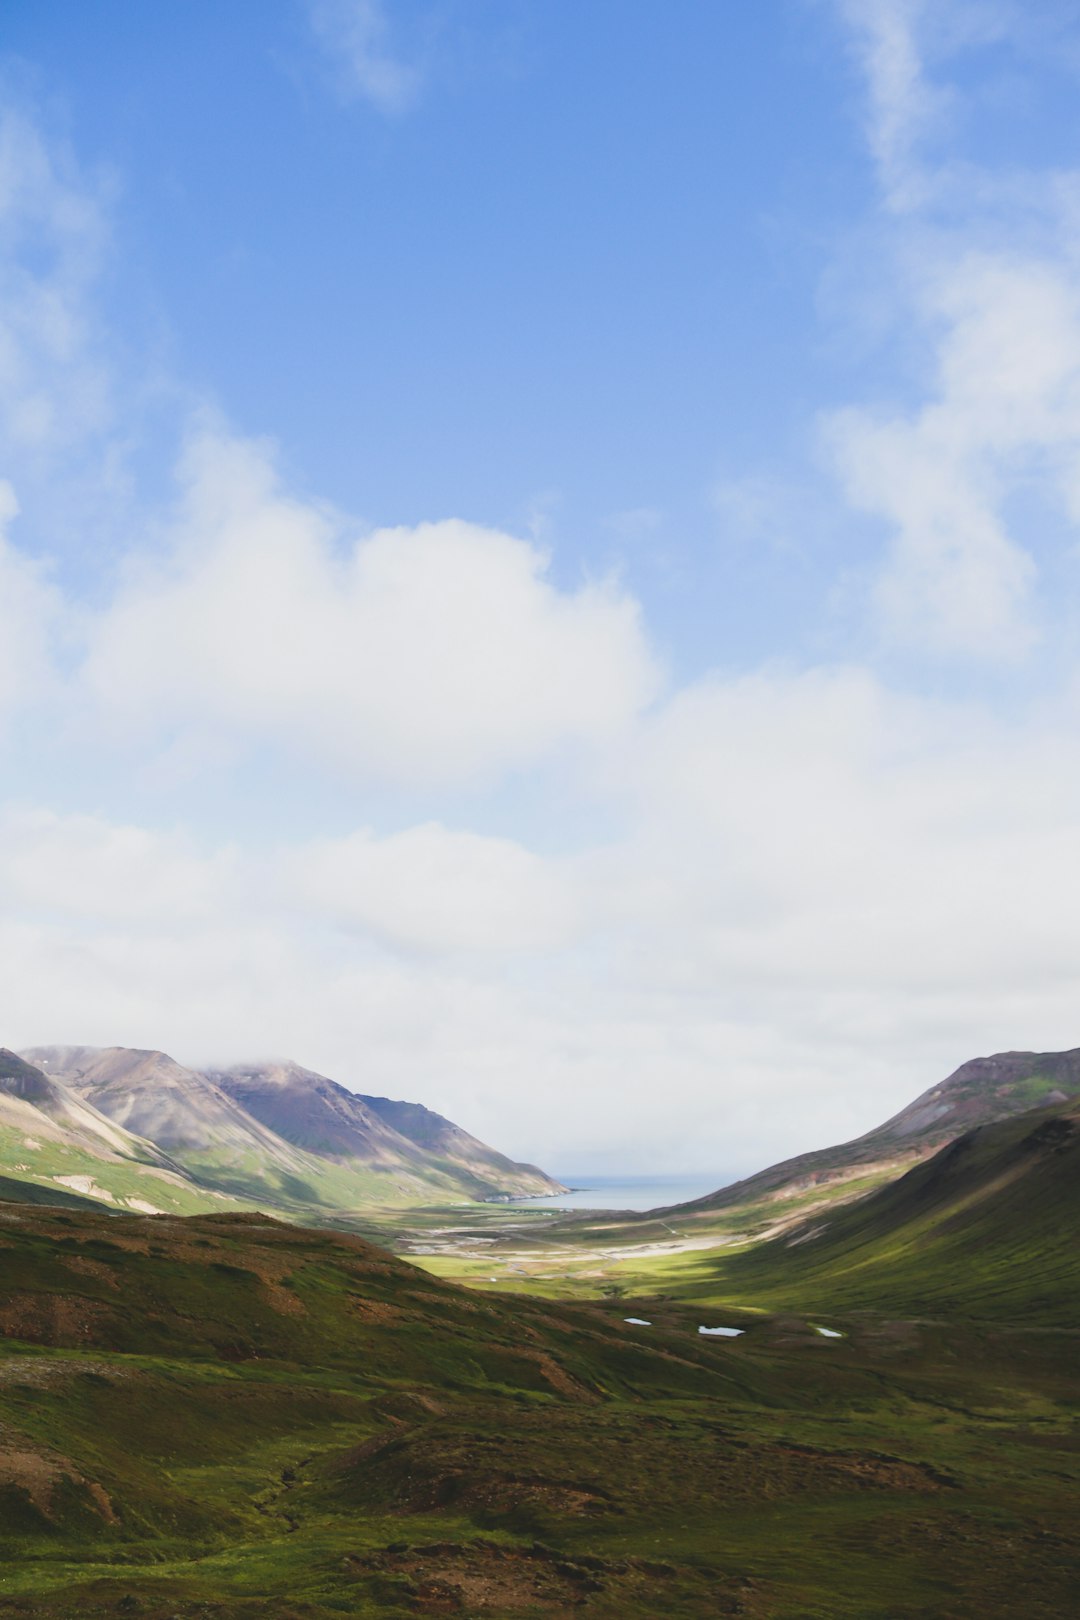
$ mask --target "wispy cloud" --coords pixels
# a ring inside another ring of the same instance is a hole
[[[915,157],[921,137],[943,108],[943,91],[928,84],[917,39],[918,24],[925,11],[925,0],[839,0],[840,13],[848,26],[866,83],[868,140],[889,206],[900,210],[915,205],[922,192],[922,177]]]
[[[418,62],[406,60],[393,46],[390,19],[381,0],[309,0],[309,15],[315,34],[334,62],[345,94],[364,99],[381,112],[390,115],[403,113],[415,104],[424,85],[424,71]]]
[[[850,504],[888,524],[888,547],[870,587],[869,606],[888,639],[941,653],[1016,658],[1038,638],[1038,575],[1029,535],[1016,520],[1016,497],[1035,498],[1073,524],[1080,524],[1076,468],[1080,459],[1080,282],[1077,277],[1076,176],[1034,172],[1022,177],[955,160],[943,111],[974,92],[945,74],[972,44],[1009,43],[1011,11],[1001,5],[917,0],[839,0],[861,63],[870,111],[866,136],[878,170],[887,225],[879,236],[880,282],[897,288],[896,327],[907,329],[921,382],[916,402],[880,400],[832,412],[824,420],[825,436]]]
[[[57,147],[46,145],[32,119],[11,106],[0,113],[0,444],[8,454],[44,459],[104,424],[109,408],[109,381],[100,350],[94,303],[95,284],[107,228],[99,197],[83,181],[69,176]]]

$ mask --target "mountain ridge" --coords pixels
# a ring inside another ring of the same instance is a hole
[[[109,1176],[94,1169],[94,1132],[110,1143],[113,1157],[143,1160],[187,1182],[188,1208],[161,1196],[177,1214],[219,1207],[221,1199],[243,1209],[263,1206],[316,1220],[386,1205],[484,1198],[506,1193],[556,1193],[562,1186],[532,1166],[520,1166],[427,1109],[447,1139],[468,1146],[456,1156],[435,1153],[398,1131],[362,1098],[331,1080],[292,1062],[238,1065],[232,1070],[193,1070],[154,1048],[36,1046],[7,1056],[8,1079],[0,1072],[0,1129],[5,1168],[35,1175],[36,1121],[52,1115],[72,1128],[52,1124],[45,1180],[109,1199]],[[77,1147],[83,1158],[61,1178],[51,1160]],[[122,1200],[149,1213],[156,1206],[146,1199],[132,1203],[128,1187]],[[13,1094],[4,1114],[4,1084]],[[24,1152],[12,1134],[21,1129]],[[403,1110],[422,1105],[393,1104]]]
[[[892,1182],[865,1197],[728,1259],[724,1276],[735,1288],[752,1286],[756,1298],[827,1298],[832,1309],[886,1308],[907,1315],[947,1311],[987,1317],[1003,1316],[1074,1329],[1080,1304],[1080,1271],[1076,1263],[1076,1232],[1080,1219],[1080,1097],[970,1128]]]
[[[701,1198],[658,1211],[692,1218],[755,1204],[780,1205],[821,1193],[825,1199],[862,1194],[870,1184],[893,1180],[968,1130],[1020,1114],[1045,1104],[1064,1103],[1080,1089],[1080,1047],[1059,1052],[1003,1052],[968,1060],[879,1125],[849,1141],[790,1157]]]

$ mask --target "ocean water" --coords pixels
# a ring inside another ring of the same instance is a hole
[[[516,1199],[506,1207],[522,1207],[546,1209],[596,1209],[641,1211],[694,1200],[717,1190],[731,1180],[721,1172],[681,1176],[660,1176],[617,1177],[606,1175],[572,1177],[551,1172],[575,1191],[558,1197]]]

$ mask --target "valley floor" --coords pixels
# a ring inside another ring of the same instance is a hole
[[[326,1620],[339,1616],[581,1616],[586,1620],[743,1616],[765,1620],[1065,1620],[1080,1588],[1079,1335],[1017,1320],[767,1305],[657,1296],[568,1301],[454,1287],[346,1234],[308,1232],[259,1217],[135,1218],[6,1207],[0,1209],[0,1617],[144,1616],[144,1620]],[[700,1325],[741,1327],[739,1338],[703,1337]]]

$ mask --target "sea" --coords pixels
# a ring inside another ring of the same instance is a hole
[[[732,1178],[717,1172],[678,1176],[567,1176],[551,1172],[573,1190],[569,1194],[552,1197],[507,1200],[508,1207],[548,1209],[569,1209],[646,1210],[691,1201],[706,1195],[729,1183]]]

